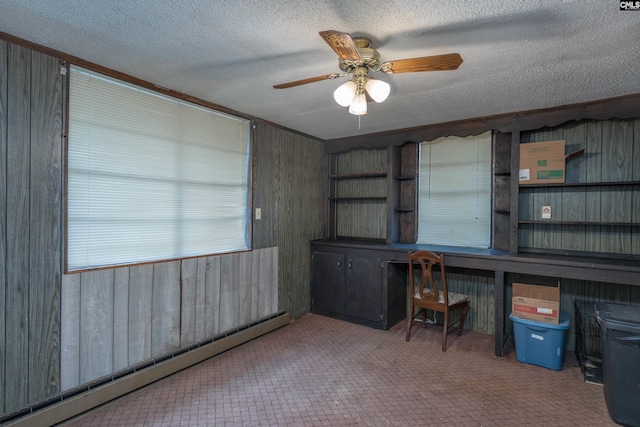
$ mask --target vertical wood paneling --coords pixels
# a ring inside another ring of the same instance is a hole
[[[197,285],[197,258],[183,260],[181,264],[181,279],[180,283],[181,291],[181,312],[180,335],[180,346],[186,346],[195,342],[196,307]]]
[[[231,254],[226,256],[222,257],[220,267],[220,297],[219,322],[220,331],[223,332],[238,326],[239,302],[239,292],[238,288],[239,284],[239,255],[235,254]]]
[[[586,154],[586,127],[585,122],[570,122],[563,125],[563,137],[566,145],[565,150],[567,154],[575,152],[581,149],[585,149]],[[567,183],[585,182],[587,173],[587,156],[583,154],[567,160],[567,166],[565,175]]]
[[[560,309],[569,313],[571,321],[569,326],[570,328],[567,337],[567,348],[574,349],[575,326],[574,317],[574,304],[575,296],[578,291],[579,281],[568,279],[561,279],[560,305]]]
[[[206,320],[206,279],[207,261],[206,257],[197,258],[196,298],[196,305],[195,310],[196,314],[195,333],[195,338],[196,342],[202,340],[207,337],[205,324]]]
[[[220,332],[219,324],[220,290],[220,261],[221,257],[208,257],[206,260],[205,287],[205,297],[206,301],[205,318],[205,328],[207,336],[214,336]]]
[[[583,188],[566,188],[562,190],[561,198],[562,212],[561,220],[565,221],[586,221],[585,207],[586,201],[586,194]],[[560,248],[565,250],[580,251],[586,251],[586,227],[582,225],[563,225],[561,229],[562,240]],[[565,125],[564,130],[564,138],[566,146],[566,152],[571,153],[581,149],[586,149],[586,125],[579,123],[572,122]],[[586,162],[585,155],[581,155],[568,160],[566,170],[566,182],[570,183],[586,181]]]
[[[29,365],[29,285],[30,281],[29,250],[30,220],[29,211],[30,189],[29,185],[30,169],[30,98],[31,56],[29,50],[10,44],[8,55],[7,142],[8,140],[6,163],[7,167],[6,224],[7,241],[6,254],[6,324],[12,326],[6,328],[5,337],[6,349],[5,370],[6,380],[4,394],[6,410],[10,411],[28,404],[28,386],[30,378]]]
[[[633,159],[633,129],[631,121],[611,120],[603,124],[603,180],[611,182],[616,181],[628,181],[633,177],[631,160]],[[611,222],[630,222],[633,194],[629,191],[603,191],[601,209],[602,221]],[[601,248],[602,252],[619,253],[630,253],[631,245],[630,229],[626,227],[609,227],[601,236]]]
[[[4,207],[0,209],[0,344],[0,397],[0,414],[5,412],[5,391],[6,379],[5,375],[6,343],[5,339],[6,325],[5,320],[6,316],[5,305],[6,299],[5,294],[7,286],[5,258],[7,257],[7,242],[6,215],[7,209]],[[7,201],[7,163],[1,159],[7,159],[7,129],[8,125],[7,114],[7,99],[8,65],[7,61],[8,55],[8,45],[5,41],[0,41],[0,200]]]
[[[277,299],[273,301],[271,288],[268,286],[269,280],[260,280],[258,290],[258,316],[261,317],[267,316],[271,311],[272,306],[278,303]],[[268,252],[262,251],[260,257],[260,278],[273,277],[272,267],[274,264],[272,261],[272,253]]]
[[[179,347],[180,343],[180,261],[173,261],[154,264],[153,279],[152,306],[152,318],[151,339],[152,357],[156,357],[173,351]]]
[[[62,142],[62,80],[59,70],[59,63],[55,58],[32,52],[31,100],[30,201],[30,220],[29,262],[30,266],[29,309],[29,344],[30,350],[29,369],[30,374],[29,389],[29,401],[37,401],[59,392],[60,388],[60,297],[62,246]]]
[[[280,308],[279,303],[279,294],[281,287],[279,286],[273,286],[274,283],[279,283],[280,271],[279,255],[280,251],[278,247],[275,247],[270,253],[271,262],[268,268],[272,275],[264,274],[265,281],[270,284],[271,300],[271,305],[268,314],[276,313]],[[308,305],[310,303],[309,299],[310,291],[309,285],[310,277],[304,278],[304,271],[302,271],[299,277],[303,277],[301,286],[302,290],[301,295],[306,296]],[[307,269],[307,273],[310,273],[310,269]]]
[[[263,254],[268,251],[264,249],[254,250],[251,259],[251,280],[250,303],[250,318],[256,320],[260,318],[259,313],[259,294],[261,281],[263,280],[261,274],[261,260],[264,256]],[[276,288],[277,290],[277,283]]]
[[[279,286],[276,303],[278,309],[287,310],[294,319],[310,310],[310,253],[309,240],[323,238],[323,218],[326,218],[325,205],[328,159],[321,141],[300,135],[262,123],[258,123],[255,132],[253,156],[253,165],[254,207],[262,207],[262,220],[253,220],[253,239],[254,249],[277,247],[279,263]],[[260,312],[262,309],[262,292],[259,297]]]
[[[586,128],[586,143],[585,151],[587,167],[586,182],[602,182],[603,178],[602,171],[602,152],[603,148],[602,135],[602,122],[596,122],[590,121],[585,124]],[[601,193],[598,187],[590,187],[585,189],[585,220],[591,222],[597,222],[601,220],[601,213],[600,209],[601,201]],[[600,252],[601,248],[599,235],[600,231],[600,227],[592,226],[587,228],[585,239],[585,243],[586,249],[596,252]]]
[[[492,278],[487,278],[486,289],[485,293],[486,303],[485,313],[487,317],[485,321],[479,324],[484,327],[484,333],[496,335],[502,333],[502,327],[497,331],[496,318],[496,308],[503,312],[505,307],[496,307],[496,281],[495,276]]]
[[[337,225],[337,234],[341,237],[368,238],[369,239],[385,239],[386,235],[386,218],[387,208],[385,200],[376,200],[362,201],[346,201],[338,203],[337,207],[338,211],[336,219]]]
[[[114,269],[113,324],[113,371],[121,370],[128,367],[129,343],[128,331],[129,319],[129,291],[130,285],[129,280],[130,276],[130,272],[128,267]]]
[[[151,335],[153,314],[152,310],[153,304],[153,277],[154,269],[152,264],[133,266],[129,268],[129,276],[128,325],[128,364],[133,365],[148,359],[152,358],[152,339]]]
[[[62,355],[61,382],[65,390],[128,367],[166,354],[204,339],[213,337],[220,332],[233,329],[277,312],[278,272],[278,248],[274,247],[245,252],[178,261],[101,270],[63,276],[62,295]],[[183,284],[183,293],[190,285],[195,291],[189,301],[180,297],[180,280]],[[192,313],[187,316],[180,313]]]
[[[61,354],[60,358],[61,362],[61,391],[67,390],[80,384],[80,334],[81,318],[80,314],[81,304],[81,274],[74,274],[72,275],[63,275],[61,294]]]
[[[245,325],[251,323],[251,305],[252,283],[252,268],[253,264],[251,261],[252,254],[249,252],[246,252],[238,254],[240,269],[239,267],[238,290],[238,325]]]
[[[92,272],[82,273],[81,277],[80,348],[80,383],[87,382],[113,372],[113,356],[112,352],[113,338],[113,328],[114,314],[113,310],[114,292],[114,270],[102,270]]]

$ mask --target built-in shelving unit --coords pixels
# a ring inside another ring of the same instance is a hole
[[[638,163],[638,144],[633,131],[636,125],[633,120],[611,120],[602,122],[588,121],[577,124],[567,124],[541,130],[522,133],[518,142],[522,144],[547,140],[564,139],[568,150],[575,150],[567,158],[564,183],[547,184],[543,183],[515,185],[518,201],[517,217],[513,227],[517,230],[518,252],[536,252],[577,254],[597,256],[601,254],[636,257],[640,256],[640,241],[637,236],[640,225],[640,199],[637,195],[640,188],[639,175],[635,167]]]
[[[506,250],[510,250],[510,229],[511,199],[510,195],[511,189],[511,134],[503,133],[496,133],[494,136],[494,166],[493,177],[494,181],[493,186],[493,246],[495,249]]]
[[[393,167],[392,193],[390,196],[391,201],[390,208],[392,210],[389,214],[390,221],[389,226],[391,232],[388,239],[389,243],[414,243],[416,238],[417,230],[418,164],[418,143],[407,143],[401,146],[393,148],[392,155],[390,161]]]
[[[358,149],[343,153],[334,153],[329,155],[329,165],[328,222],[327,237],[331,239],[352,238],[361,238],[385,241],[387,234],[386,225],[387,221],[386,216],[388,197],[388,183],[389,175],[387,155],[387,148],[383,149]]]

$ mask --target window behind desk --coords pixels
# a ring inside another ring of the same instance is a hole
[[[420,144],[418,231],[417,243],[471,247],[490,247],[491,224],[491,131],[477,136],[461,137],[445,137]]]
[[[140,263],[249,249],[249,121],[166,96],[79,68],[72,68],[70,75],[68,156],[67,181],[67,270],[77,270],[105,266]]]

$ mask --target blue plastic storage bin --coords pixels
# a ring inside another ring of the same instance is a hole
[[[523,363],[531,364],[541,366],[549,369],[558,371],[562,369],[565,357],[567,335],[570,324],[570,317],[569,313],[561,310],[558,324],[553,324],[518,318],[510,314],[509,318],[513,323],[516,357],[517,360]]]

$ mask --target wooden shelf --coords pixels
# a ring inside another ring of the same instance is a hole
[[[620,181],[616,182],[594,182],[572,183],[545,184],[526,184],[520,185],[520,189],[535,188],[563,187],[609,187],[632,186],[636,186],[640,185],[640,181]]]
[[[345,174],[337,174],[329,175],[329,178],[339,180],[348,179],[352,179],[375,178],[386,178],[387,174],[386,172],[376,172],[374,173],[367,173]]]
[[[327,198],[330,200],[337,201],[355,201],[362,200],[360,201],[373,200],[381,200],[386,201],[388,197],[384,196],[373,196],[369,197],[365,196],[356,196],[352,197],[331,197]]]
[[[568,221],[546,220],[519,220],[519,224],[547,225],[574,225],[597,226],[609,226],[632,227],[640,227],[640,223],[618,222],[603,222],[575,221]]]
[[[413,176],[402,175],[397,177],[396,178],[396,179],[402,181],[411,180],[415,180],[415,177]]]

